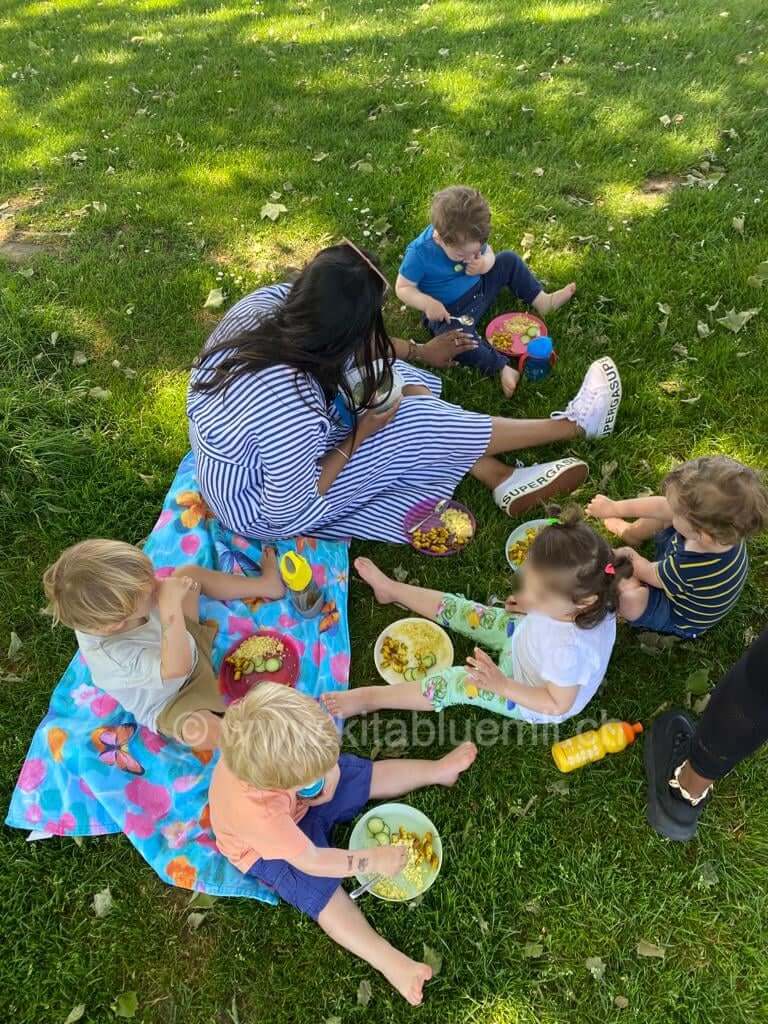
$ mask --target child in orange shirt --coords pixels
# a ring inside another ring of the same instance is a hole
[[[353,852],[331,846],[335,824],[356,818],[370,799],[389,799],[428,785],[452,786],[476,758],[475,744],[465,742],[440,760],[388,760],[376,762],[340,752],[339,736],[331,718],[314,700],[286,686],[264,682],[250,691],[242,700],[228,708],[221,727],[221,757],[214,770],[209,794],[212,827],[220,850],[236,868],[274,889],[285,900],[313,918],[334,941],[378,969],[412,1006],[421,1004],[424,984],[432,975],[431,968],[394,948],[372,928],[341,885],[341,879],[359,874],[397,875],[406,864],[407,847],[385,846]],[[321,779],[325,782],[320,793],[309,800],[298,795],[300,790]]]

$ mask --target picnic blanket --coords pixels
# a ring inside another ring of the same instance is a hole
[[[49,710],[35,734],[15,788],[6,821],[9,826],[61,836],[95,835],[122,832],[166,883],[221,896],[245,896],[276,904],[276,896],[256,881],[240,874],[217,850],[210,826],[208,791],[211,772],[217,755],[189,750],[142,727],[111,697],[93,685],[84,660],[76,653],[53,693]],[[311,696],[347,686],[350,656],[347,616],[348,551],[345,543],[298,538],[277,544],[278,553],[295,547],[311,562],[315,580],[323,590],[327,601],[322,616],[305,621],[295,614],[288,599],[275,602],[220,602],[201,598],[201,620],[215,620],[219,627],[212,657],[216,668],[233,644],[263,627],[289,634],[301,654],[298,688]],[[193,454],[189,453],[182,461],[155,526],[144,547],[161,578],[180,565],[194,563],[231,572],[249,571],[248,559],[258,563],[261,545],[225,530],[213,517],[198,491]]]

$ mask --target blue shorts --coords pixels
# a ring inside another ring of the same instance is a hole
[[[311,807],[307,813],[298,823],[298,827],[316,847],[327,848],[331,847],[334,828],[339,823],[350,821],[361,812],[369,800],[373,765],[372,761],[348,754],[342,754],[339,759],[340,777],[335,794],[328,803]],[[283,860],[259,858],[247,873],[274,890],[282,899],[316,920],[340,885],[342,879],[307,875]]]
[[[674,635],[686,639],[694,638],[694,634],[689,630],[685,630],[675,620],[673,614],[673,607],[667,595],[662,589],[648,586],[648,604],[643,614],[639,618],[628,622],[632,627],[658,633]],[[670,527],[665,529],[655,536],[655,560],[660,561],[667,556],[671,540],[675,533],[674,528]]]

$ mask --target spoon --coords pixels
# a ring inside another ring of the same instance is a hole
[[[458,316],[451,316],[450,319],[455,320],[459,323],[464,326],[474,326],[475,321],[471,316],[467,315],[462,315]]]
[[[351,900],[355,901],[368,891],[381,880],[384,876],[380,874],[374,874],[369,880],[353,890],[349,895]]]

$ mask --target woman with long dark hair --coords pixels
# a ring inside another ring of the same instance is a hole
[[[223,525],[254,538],[271,539],[305,533],[328,538],[358,537],[403,542],[403,517],[418,499],[448,497],[468,471],[492,489],[497,503],[512,515],[557,492],[570,491],[585,479],[587,466],[574,458],[516,470],[495,458],[496,454],[582,436],[602,437],[611,433],[622,391],[617,370],[608,356],[592,365],[576,398],[550,420],[519,421],[472,413],[440,400],[439,379],[401,360],[411,359],[442,366],[473,342],[458,333],[420,345],[388,337],[381,310],[388,286],[372,255],[347,242],[320,251],[294,282],[260,289],[236,303],[213,332],[195,365],[188,400],[190,435],[202,494]],[[377,394],[395,369],[403,381],[402,398],[386,411],[377,410]],[[361,380],[354,394],[347,377],[353,366]]]

